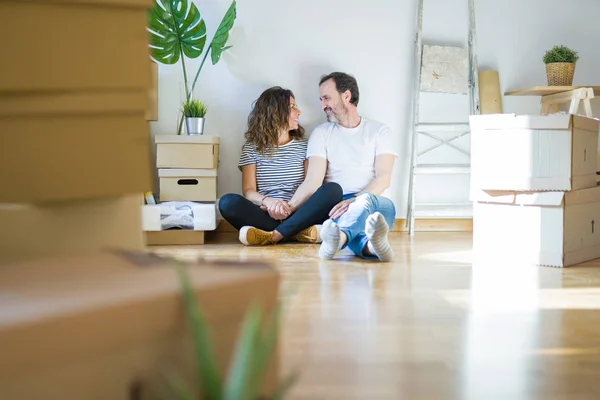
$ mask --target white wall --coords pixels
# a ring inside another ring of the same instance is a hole
[[[405,216],[410,151],[409,130],[412,94],[413,46],[417,0],[305,0],[293,3],[277,0],[238,0],[238,17],[229,43],[233,46],[216,66],[206,63],[197,84],[195,95],[208,103],[210,108],[205,133],[221,136],[221,151],[219,171],[219,195],[240,191],[241,177],[236,165],[251,104],[267,86],[280,85],[294,90],[302,112],[301,121],[308,132],[324,120],[318,99],[318,81],[320,76],[335,70],[351,73],[358,79],[361,95],[359,107],[360,114],[388,123],[396,134],[396,145],[400,155],[396,168],[392,190],[400,219]],[[595,41],[600,31],[595,16],[600,15],[600,3],[593,0],[577,0],[568,5],[559,0],[476,0],[478,54],[480,69],[494,69],[500,72],[501,92],[522,87],[545,84],[545,72],[541,58],[545,50],[556,44],[572,46],[581,56],[576,69],[574,84],[600,84],[595,74],[600,58]],[[428,44],[465,44],[468,25],[467,0],[425,0],[424,40]],[[176,133],[177,110],[183,97],[181,64],[171,66],[159,65],[159,121],[151,123],[151,134]],[[196,3],[206,23],[210,40],[229,4],[229,0],[206,0]],[[504,112],[539,113],[539,98],[503,97]],[[424,110],[424,118],[460,120],[466,102],[449,107],[433,106],[431,111]],[[200,60],[186,60],[189,72],[195,73]],[[427,194],[440,183],[432,182],[424,189]],[[600,109],[596,100],[595,111]]]

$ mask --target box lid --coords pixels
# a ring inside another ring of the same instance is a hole
[[[187,169],[165,168],[159,168],[158,171],[158,176],[164,178],[171,177],[176,178],[185,177],[189,178],[202,177],[217,177],[217,169]]]
[[[600,203],[600,184],[593,187],[570,191],[514,191],[492,190],[476,190],[473,192],[472,199],[479,202],[505,204],[543,206],[558,206],[563,204],[567,205],[571,205],[589,203]]]
[[[144,341],[172,331],[184,321],[179,280],[173,266],[174,260],[152,254],[128,252],[105,252],[79,256],[49,258],[3,265],[0,271],[0,347],[11,351],[4,351],[0,360],[0,373],[4,377],[25,372],[30,368],[50,368],[59,360],[110,351],[134,341]],[[203,313],[208,320],[238,317],[245,312],[251,298],[256,298],[264,307],[273,307],[278,288],[279,276],[273,265],[265,261],[208,261],[199,259],[187,262],[189,274]]]
[[[470,125],[473,130],[492,130],[515,129],[527,129],[544,130],[569,129],[574,126],[580,129],[598,131],[600,127],[598,118],[591,118],[578,115],[566,114],[561,113],[546,115],[518,115],[514,114],[491,114],[473,115],[469,117]]]
[[[186,143],[203,144],[216,144],[220,143],[220,137],[213,135],[186,135],[164,134],[155,135],[155,143],[175,143],[182,144]]]

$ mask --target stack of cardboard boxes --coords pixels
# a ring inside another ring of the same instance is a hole
[[[193,229],[161,230],[161,205],[145,205],[143,209],[144,229],[148,245],[157,245],[204,244],[204,232],[216,229],[217,176],[219,157],[219,136],[205,135],[167,135],[155,135],[159,184],[159,202],[184,202],[193,204],[193,211],[194,225]]]
[[[10,57],[2,63],[0,78],[0,206],[0,262],[73,251],[86,251],[109,247],[137,250],[145,248],[139,209],[144,192],[152,188],[151,157],[147,114],[151,79],[146,22],[147,9],[153,4],[150,0],[123,0],[107,2],[98,0],[69,0],[55,2],[37,1],[0,1],[0,31],[6,39],[5,50]]]
[[[473,243],[475,259],[479,261],[499,260],[555,267],[566,267],[600,257],[600,186],[597,182],[599,119],[567,114],[533,115],[494,114],[471,116],[472,198],[474,202]]]
[[[0,28],[6,57],[0,67],[0,300],[0,399],[103,399],[125,400],[150,398],[153,388],[163,389],[165,375],[175,367],[193,385],[196,376],[189,330],[172,261],[146,252],[140,211],[145,191],[152,191],[151,144],[147,118],[157,113],[148,107],[151,79],[146,22],[151,0],[40,0],[22,1],[0,0]],[[257,300],[266,312],[274,308],[277,300],[279,276],[269,263],[214,262],[201,260],[189,268],[193,286],[211,330],[218,370],[224,377],[234,350],[239,328],[251,300]],[[277,383],[278,359],[276,353],[264,385],[270,392]]]

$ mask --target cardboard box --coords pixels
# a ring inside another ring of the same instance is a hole
[[[149,125],[144,116],[148,102],[147,90],[129,92],[73,93],[62,92],[43,95],[19,95],[0,97],[0,170],[4,171],[0,176],[0,202],[37,203],[119,196],[124,194],[141,193],[152,190],[153,186]]]
[[[217,170],[189,169],[158,169],[160,197],[160,202],[171,201],[195,201],[214,202],[217,198]]]
[[[599,148],[597,155],[597,159],[596,176],[597,181],[600,185],[600,150]]]
[[[118,400],[149,399],[150,391],[164,383],[162,374],[169,373],[174,368],[193,383],[195,367],[187,317],[183,306],[179,281],[171,263],[150,254],[105,253],[96,255],[39,260],[35,262],[7,265],[0,269],[0,292],[6,297],[0,304],[0,346],[3,350],[0,359],[0,399]],[[276,306],[280,277],[271,264],[260,262],[210,262],[200,259],[189,271],[200,307],[210,326],[214,353],[218,360],[217,370],[224,376],[230,363],[243,317],[252,301],[257,301],[263,310],[270,312]],[[278,378],[279,352],[276,348],[264,385],[265,393],[273,393]]]
[[[155,139],[157,155],[157,168],[199,169],[216,169],[218,165],[219,146],[220,140],[219,136],[201,135],[156,135]]]
[[[123,196],[124,197],[77,202],[67,202],[49,206],[40,206],[20,204],[0,204],[0,264],[16,261],[57,255],[95,251],[107,248],[118,248],[128,250],[143,250],[145,246],[140,208],[142,201],[142,194]]]
[[[182,203],[176,202],[172,202],[155,205],[142,205],[142,224],[147,246],[168,245],[202,245],[205,241],[205,231],[211,231],[216,229],[216,204],[191,204],[191,217],[185,210],[180,212],[185,214],[193,223],[193,229],[167,229],[163,230],[163,224],[161,218],[163,213],[168,218],[170,223],[181,223],[182,220],[169,210],[172,206],[176,207],[182,204],[187,204],[188,202]]]
[[[20,92],[70,91],[79,90],[90,91],[118,89],[149,89],[151,82],[147,25],[147,11],[153,4],[151,0],[73,0],[55,1],[34,0],[30,1],[0,1],[0,35],[3,39],[3,51],[10,59],[3,62],[0,77],[0,92]]]
[[[203,245],[205,242],[205,231],[201,230],[164,230],[160,231],[144,231],[144,237],[147,246],[178,246],[199,245]]]
[[[567,192],[552,191],[538,192],[480,191],[474,204],[473,233],[473,247],[476,259],[505,259],[511,262],[520,262],[555,267],[565,267],[595,259],[600,257],[600,186]]]
[[[507,190],[524,191],[547,190],[574,190],[596,186],[596,156],[598,145],[599,119],[567,114],[537,115],[491,114],[470,116],[471,136],[471,174],[472,190]]]

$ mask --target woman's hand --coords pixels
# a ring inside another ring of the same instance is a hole
[[[284,220],[290,216],[292,212],[290,206],[285,201],[278,199],[266,198],[263,202],[261,209],[268,212],[269,216],[274,219],[280,221]]]

